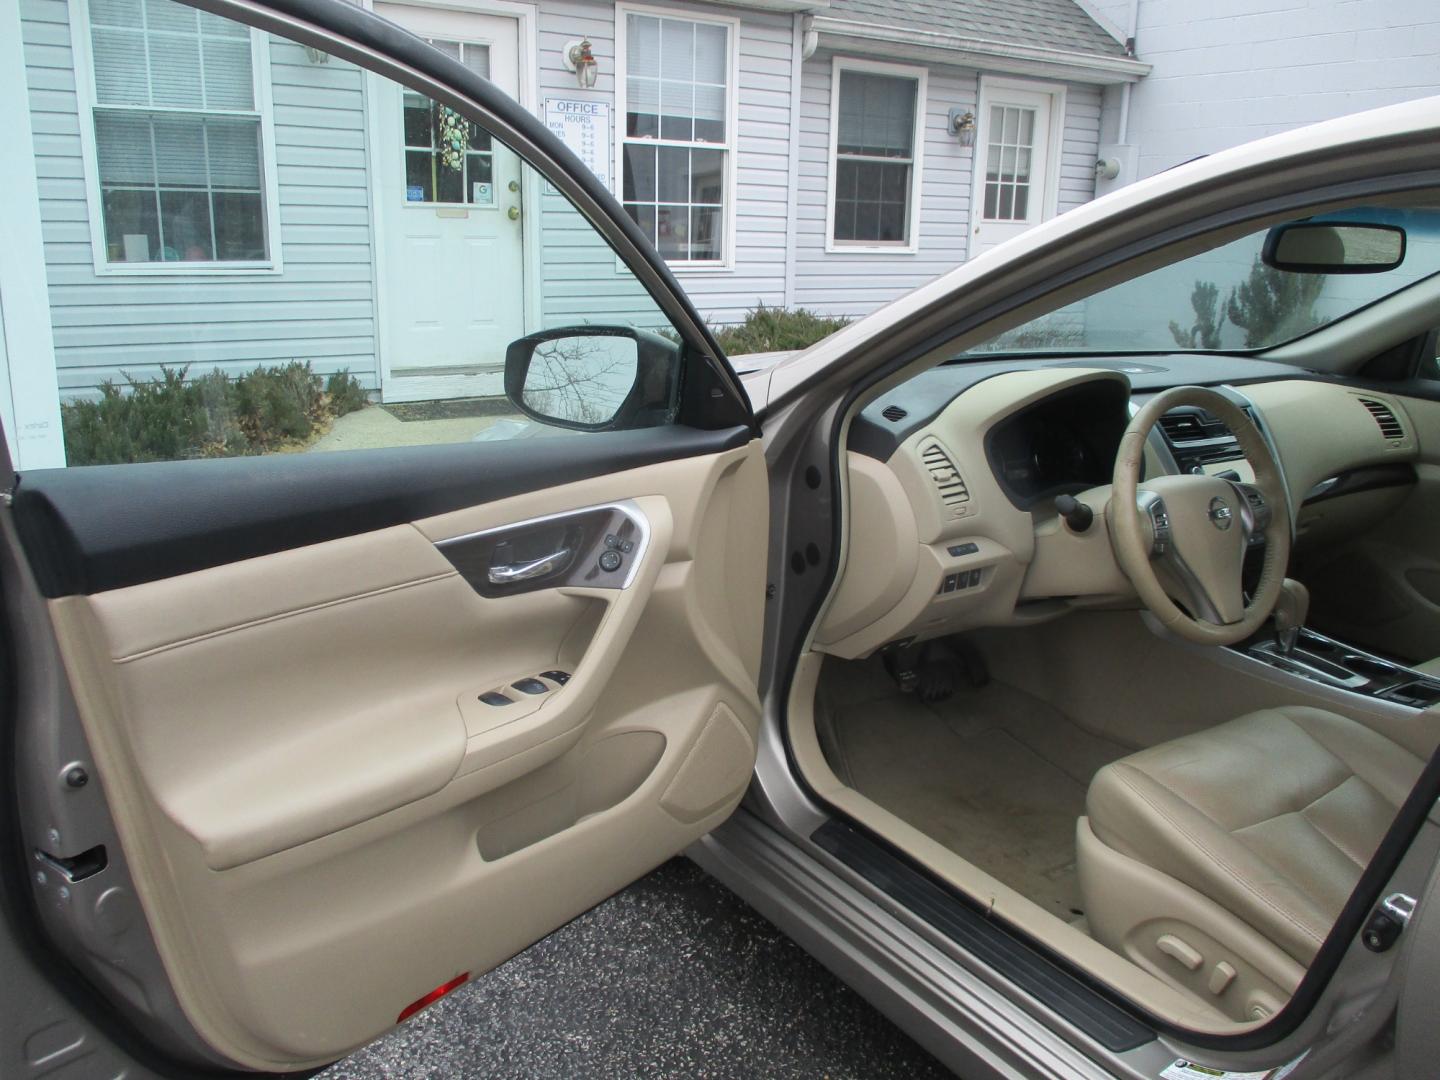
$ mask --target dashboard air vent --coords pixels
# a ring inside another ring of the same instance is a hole
[[[881,415],[887,420],[891,422],[899,422],[908,416],[908,412],[902,407],[898,405],[890,405],[883,410]]]
[[[943,447],[937,441],[930,441],[921,447],[921,459],[936,487],[945,508],[955,516],[959,516],[964,512],[960,509],[970,501],[970,494],[963,479]]]
[[[1159,425],[1171,442],[1184,442],[1211,437],[1206,424],[1207,414],[1199,412],[1184,412],[1174,411],[1160,417]]]
[[[1403,426],[1389,405],[1380,400],[1361,397],[1360,402],[1370,413],[1379,427],[1383,437],[1387,440],[1399,440],[1404,438],[1405,434]]]

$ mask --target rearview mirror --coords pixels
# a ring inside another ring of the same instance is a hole
[[[1406,251],[1406,233],[1401,227],[1383,224],[1340,222],[1292,222],[1272,228],[1267,235],[1262,251],[1262,262],[1275,269],[1299,274],[1355,274],[1384,272],[1402,265]]]
[[[595,431],[657,426],[673,421],[678,401],[679,346],[655,333],[631,327],[607,326],[579,326],[545,330],[511,342],[507,349],[505,364],[505,394],[520,412],[540,422],[576,430]]]

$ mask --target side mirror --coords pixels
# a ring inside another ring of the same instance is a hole
[[[522,414],[547,424],[588,432],[665,425],[673,420],[678,406],[680,346],[657,334],[628,326],[574,326],[541,331],[512,342],[506,351],[504,384],[506,396]]]
[[[1292,222],[1272,228],[1267,235],[1262,251],[1263,264],[1278,270],[1303,274],[1355,274],[1384,272],[1402,265],[1406,252],[1406,233],[1402,227],[1384,224],[1341,222]]]

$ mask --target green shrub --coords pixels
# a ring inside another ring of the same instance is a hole
[[[139,381],[126,374],[123,388],[110,381],[101,384],[99,400],[62,403],[62,418],[68,463],[74,465],[121,463],[257,454],[306,443],[326,429],[334,418],[362,407],[368,402],[364,391],[348,371],[336,372],[323,381],[306,362],[294,361],[277,367],[260,367],[233,379],[219,369],[196,379],[187,379],[188,368],[173,369],[162,366],[160,378]]]
[[[849,324],[847,319],[824,317],[803,308],[789,309],[768,307],[763,304],[748,312],[741,324],[716,329],[715,336],[727,355],[805,349]]]
[[[325,391],[328,398],[330,411],[337,418],[362,409],[369,403],[368,396],[358,381],[346,369],[331,374],[326,383]]]

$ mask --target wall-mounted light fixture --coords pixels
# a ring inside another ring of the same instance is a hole
[[[961,146],[970,147],[974,145],[976,125],[975,114],[971,111],[956,107],[950,109],[948,115],[948,133],[957,136]]]
[[[305,55],[310,63],[318,65],[327,63],[330,57],[328,53],[320,49],[313,46],[306,45],[304,48]]]
[[[562,58],[566,68],[575,73],[578,86],[582,89],[593,89],[598,75],[598,65],[592,50],[592,44],[587,38],[579,41],[568,42],[562,52]]]

